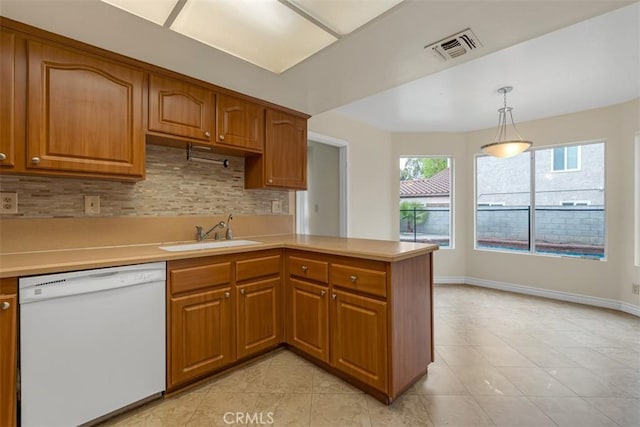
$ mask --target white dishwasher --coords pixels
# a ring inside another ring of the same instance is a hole
[[[72,426],[89,422],[131,404],[161,393],[165,387],[165,290],[166,266],[164,262],[134,265],[23,278],[19,280],[20,324],[21,426]]]

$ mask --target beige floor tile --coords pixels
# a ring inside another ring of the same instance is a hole
[[[578,395],[582,397],[630,397],[627,393],[611,384],[606,382],[595,375],[591,370],[584,368],[555,368],[551,369],[547,369],[547,372]]]
[[[271,361],[267,359],[251,365],[240,368],[229,373],[216,378],[210,383],[209,392],[246,392],[244,391],[254,392],[259,391],[266,377]]]
[[[291,365],[281,364],[277,364],[269,367],[261,387],[256,386],[257,391],[273,393],[311,393],[313,390],[313,380],[315,372],[319,369],[312,365],[303,365],[297,364]]]
[[[501,373],[526,396],[576,396],[573,392],[555,379],[541,368],[498,368]]]
[[[595,347],[594,350],[621,364],[625,365],[627,367],[640,371],[640,353],[623,348],[615,347]]]
[[[502,345],[503,346],[479,346],[473,347],[485,357],[492,366],[499,367],[503,366],[510,367],[532,367],[536,366],[532,362],[517,351],[510,347]]]
[[[491,425],[491,421],[486,414],[474,399],[470,396],[420,396],[431,418],[431,420],[436,427],[441,425],[466,427],[477,426],[486,426]]]
[[[560,427],[613,427],[617,425],[613,421],[583,399],[578,397],[556,397],[550,398],[546,397],[544,398],[530,398],[531,401],[543,412],[548,416]]]
[[[530,426],[534,427],[555,426],[555,423],[525,397],[501,396],[477,396],[476,400],[482,408],[488,415],[496,426]]]
[[[564,355],[578,363],[581,367],[600,369],[619,368],[628,367],[602,354],[591,348],[585,347],[556,347],[556,349]]]
[[[473,395],[494,395],[503,396],[508,395],[513,396],[522,394],[497,368],[489,366],[460,366],[451,368],[453,372],[469,391]]]
[[[367,399],[364,394],[313,394],[312,398],[310,427],[350,427],[354,426],[364,427],[371,426],[371,422],[367,404]]]
[[[281,365],[291,366],[294,365],[310,365],[312,363],[290,351],[283,349],[276,351],[270,359],[272,365],[280,366]]]
[[[586,398],[585,400],[605,414],[619,425],[625,427],[635,427],[640,426],[640,400],[636,399],[616,398]]]
[[[433,426],[429,414],[424,405],[419,395],[406,394],[401,396],[388,406],[381,403],[372,398],[367,398],[367,403],[372,426],[387,427],[395,426],[416,427],[426,427]]]
[[[331,393],[345,394],[346,393],[364,393],[362,391],[331,374],[320,369],[315,369],[313,376],[313,386],[312,392],[324,394]]]
[[[286,426],[297,427],[308,426],[310,423],[312,395],[299,393],[261,393],[258,398],[254,408],[254,412],[261,415],[266,420],[270,418],[274,422],[270,425],[277,426]]]
[[[613,368],[609,369],[593,369],[592,373],[602,379],[606,382],[624,391],[632,397],[636,398],[640,398],[640,370],[637,370],[629,368]]]
[[[209,414],[217,414],[221,415],[227,412],[251,412],[254,407],[259,393],[235,392],[210,392],[204,396],[197,408],[199,412],[203,412]]]
[[[458,366],[481,365],[490,365],[486,358],[472,346],[440,346],[436,349],[446,363],[451,367]]]
[[[424,395],[464,395],[469,394],[467,389],[446,364],[441,364],[435,363],[428,366],[428,373],[419,379],[408,392]]]
[[[535,347],[523,346],[517,348],[517,351],[530,360],[536,365],[543,368],[566,367],[578,367],[577,362],[569,358],[549,347]]]

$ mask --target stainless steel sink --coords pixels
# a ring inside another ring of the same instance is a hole
[[[259,244],[262,242],[253,241],[249,240],[225,240],[219,241],[204,242],[185,244],[165,246],[158,247],[163,250],[172,252],[176,251],[188,251],[208,249],[213,249],[229,247],[243,246]]]

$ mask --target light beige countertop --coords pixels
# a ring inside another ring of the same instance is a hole
[[[388,262],[394,262],[432,252],[438,249],[438,245],[406,242],[300,235],[280,235],[282,236],[246,237],[240,238],[261,242],[258,244],[221,248],[171,252],[160,249],[159,246],[195,242],[169,242],[149,243],[138,245],[107,246],[36,251],[0,253],[0,277],[15,277],[122,265],[200,257],[253,251],[277,248],[284,248],[304,250],[337,255],[349,256]]]

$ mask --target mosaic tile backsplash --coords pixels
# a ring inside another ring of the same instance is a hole
[[[170,147],[146,145],[146,180],[135,183],[127,183],[85,179],[8,175],[0,175],[0,191],[18,192],[18,215],[2,215],[2,217],[46,218],[59,217],[84,217],[84,195],[100,196],[101,212],[97,216],[165,216],[188,215],[223,215],[229,213],[237,215],[252,215],[271,214],[271,201],[280,201],[283,213],[288,213],[289,191],[244,190],[244,158],[214,155],[218,159],[227,158],[231,164],[227,169],[215,164],[188,162],[184,150]]]

